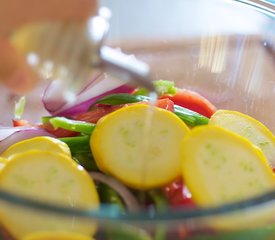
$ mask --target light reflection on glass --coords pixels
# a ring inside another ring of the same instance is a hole
[[[228,43],[227,38],[226,36],[218,35],[210,37],[202,38],[200,43],[199,62],[198,64],[200,68],[205,68],[211,72],[214,73],[220,73],[225,69],[226,59],[226,55],[228,47]]]

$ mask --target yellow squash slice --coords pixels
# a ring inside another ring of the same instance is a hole
[[[0,170],[2,170],[5,166],[8,160],[6,158],[0,157]]]
[[[11,157],[4,168],[0,172],[0,188],[18,195],[40,201],[71,208],[96,209],[99,207],[99,197],[94,183],[85,170],[74,162],[71,158],[64,154],[46,151],[32,150],[20,154],[16,154]],[[3,224],[12,235],[17,239],[21,239],[25,236],[33,232],[50,231],[69,231],[78,232],[84,234],[91,235],[95,232],[96,226],[90,222],[88,224],[74,217],[63,217],[47,213],[39,212],[14,206],[7,203],[0,202],[0,217]]]
[[[13,156],[13,155],[31,150],[38,150],[49,151],[53,152],[62,153],[68,156],[71,156],[70,150],[68,146],[63,142],[55,138],[51,137],[43,136],[39,136],[41,137],[36,137],[21,141],[16,143],[12,145],[6,150],[1,154],[1,156],[7,159],[8,159]]]
[[[97,164],[101,170],[116,177],[126,185],[138,189],[148,189],[164,185],[170,182],[181,175],[180,164],[180,147],[183,137],[189,132],[189,128],[175,115],[169,111],[142,104],[138,104],[132,106],[126,107],[107,115],[98,122],[91,137],[90,143],[93,154]]]
[[[246,138],[262,150],[266,157],[271,167],[275,167],[275,137],[269,129],[257,120],[249,116],[242,113],[236,111],[224,110],[218,110],[211,118],[209,122],[210,125],[216,125],[224,128],[240,135]]]
[[[65,232],[39,232],[41,233],[37,233],[31,234],[25,237],[23,240],[92,240],[93,238],[83,235],[75,233]]]
[[[246,139],[236,134],[217,126],[204,126],[194,128],[185,138],[182,144],[182,171],[184,180],[192,194],[195,201],[198,205],[208,207],[227,203],[245,199],[258,195],[275,188],[275,177],[266,159],[261,150],[256,147]]]

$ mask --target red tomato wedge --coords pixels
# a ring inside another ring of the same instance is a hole
[[[123,107],[130,106],[130,105],[143,103],[144,104],[146,102],[140,102],[138,103],[131,103],[127,104],[110,106],[111,105],[100,105],[92,110],[85,113],[82,113],[77,115],[72,119],[77,120],[84,121],[92,123],[97,123],[98,120],[104,116]],[[162,108],[172,112],[174,111],[174,102],[167,98],[165,98],[156,101],[156,107]]]
[[[186,206],[190,207],[194,207],[195,205],[192,199],[192,195],[191,194],[181,179],[177,179],[179,180],[176,180],[164,188],[164,192],[167,198],[168,202],[171,207],[182,207]]]
[[[79,133],[77,132],[75,132],[68,130],[60,128],[55,129],[51,124],[52,123],[45,123],[42,125],[39,126],[48,132],[54,135],[55,137],[60,138],[69,137],[73,137],[79,135]]]
[[[14,127],[25,126],[32,126],[27,120],[21,119],[14,119],[12,120],[13,124]]]
[[[178,90],[178,92],[174,95],[164,95],[160,97],[160,99],[167,98],[168,98],[174,102],[174,104],[187,108],[203,115],[206,117],[210,118],[215,112],[216,111],[216,107],[208,100],[199,94],[193,91],[185,89],[181,89],[183,90]]]
[[[98,120],[109,113],[110,113],[121,108],[122,107],[127,105],[119,105],[113,106],[103,105],[105,106],[100,106],[93,109],[85,113],[82,113],[77,115],[72,119],[77,120],[93,123],[97,123]]]
[[[169,111],[174,112],[174,105],[173,101],[172,101],[168,98],[165,98],[157,100],[156,105],[158,107]]]

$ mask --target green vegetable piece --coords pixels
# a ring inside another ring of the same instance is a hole
[[[97,171],[99,170],[96,164],[92,154],[91,152],[74,152],[72,155],[73,159],[80,165],[83,167],[88,171]]]
[[[200,125],[207,125],[209,121],[210,120],[206,117],[198,113],[183,107],[176,105],[174,105],[174,113],[187,124],[192,127]]]
[[[41,119],[42,124],[44,124],[49,123],[50,119],[55,118],[52,116],[43,116]]]
[[[174,105],[174,113],[182,120],[188,125],[192,127],[200,125],[204,125],[208,124],[209,119],[206,117],[198,113],[183,107],[176,105]],[[98,100],[96,103],[112,105],[116,105],[130,103],[134,103],[144,101],[149,101],[152,99],[149,97],[141,95],[123,94],[113,94],[103,97],[104,98]]]
[[[21,119],[22,116],[24,112],[26,100],[25,96],[22,96],[19,100],[19,101],[15,103],[15,107],[14,118],[17,119]]]
[[[161,96],[167,94],[172,95],[176,94],[177,90],[175,86],[174,82],[173,82],[166,80],[158,80],[153,82],[155,89],[156,92],[158,96]],[[139,88],[135,91],[134,95],[143,95],[147,96],[149,95],[149,91],[147,89],[143,88]]]
[[[107,185],[102,183],[100,183],[99,185],[98,183],[98,188],[97,188],[99,195],[101,203],[115,204],[119,209],[121,212],[125,212],[125,208],[123,202],[119,196],[117,192]]]
[[[83,152],[88,153],[92,150],[90,150],[90,146],[89,142],[90,140],[90,136],[76,136],[78,137],[73,137],[59,138],[59,139],[68,145],[73,156],[75,153],[79,153]]]
[[[146,96],[140,95],[126,94],[122,93],[120,94],[112,94],[104,97],[98,100],[95,104],[102,104],[113,105],[117,105],[129,103],[134,103],[144,101],[149,101],[150,99],[150,98]]]
[[[157,212],[163,212],[167,210],[168,208],[168,203],[166,198],[163,193],[163,192],[156,190],[151,190],[147,192],[150,198],[151,198],[153,202]],[[155,235],[154,239],[157,240],[165,240],[166,238],[166,226],[163,224],[161,224],[156,227]]]
[[[49,119],[49,121],[52,124],[54,128],[61,128],[72,131],[79,132],[86,134],[91,134],[94,129],[95,125],[96,124],[88,123],[83,121],[79,121],[73,120],[63,117],[56,117]]]
[[[173,95],[176,94],[177,89],[176,88],[174,84],[175,83],[167,80],[158,80],[153,83],[155,87],[155,89],[158,95],[161,96],[165,94],[169,94]]]
[[[138,90],[137,88],[133,94],[136,95],[141,95],[148,96],[149,95],[149,91],[145,88],[138,88]]]

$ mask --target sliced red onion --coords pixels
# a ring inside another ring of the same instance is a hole
[[[140,208],[139,204],[137,200],[132,193],[128,190],[126,186],[125,186],[114,178],[110,176],[105,175],[99,172],[91,172],[89,173],[93,180],[104,183],[113,189],[120,195],[126,206],[130,212],[136,212],[140,210]]]
[[[52,136],[51,134],[44,130],[40,128],[30,127],[0,127],[0,154],[4,151],[10,146],[20,141],[34,137],[39,136]]]
[[[87,112],[90,106],[98,100],[104,96],[111,94],[120,93],[131,93],[133,90],[133,88],[129,86],[125,85],[123,85],[111,90],[92,98],[87,100],[83,102],[73,106],[58,113],[55,115],[62,116],[70,116],[75,115],[81,113]]]
[[[78,93],[73,101],[66,101],[64,95],[62,95],[62,83],[57,81],[53,81],[46,89],[43,95],[42,99],[44,106],[49,113],[53,115],[66,116],[71,116],[80,113],[86,112],[91,104],[100,98],[108,94],[117,93],[130,93],[134,88],[127,86],[125,81],[119,81],[108,77],[104,74],[100,74],[93,78],[93,80]]]

